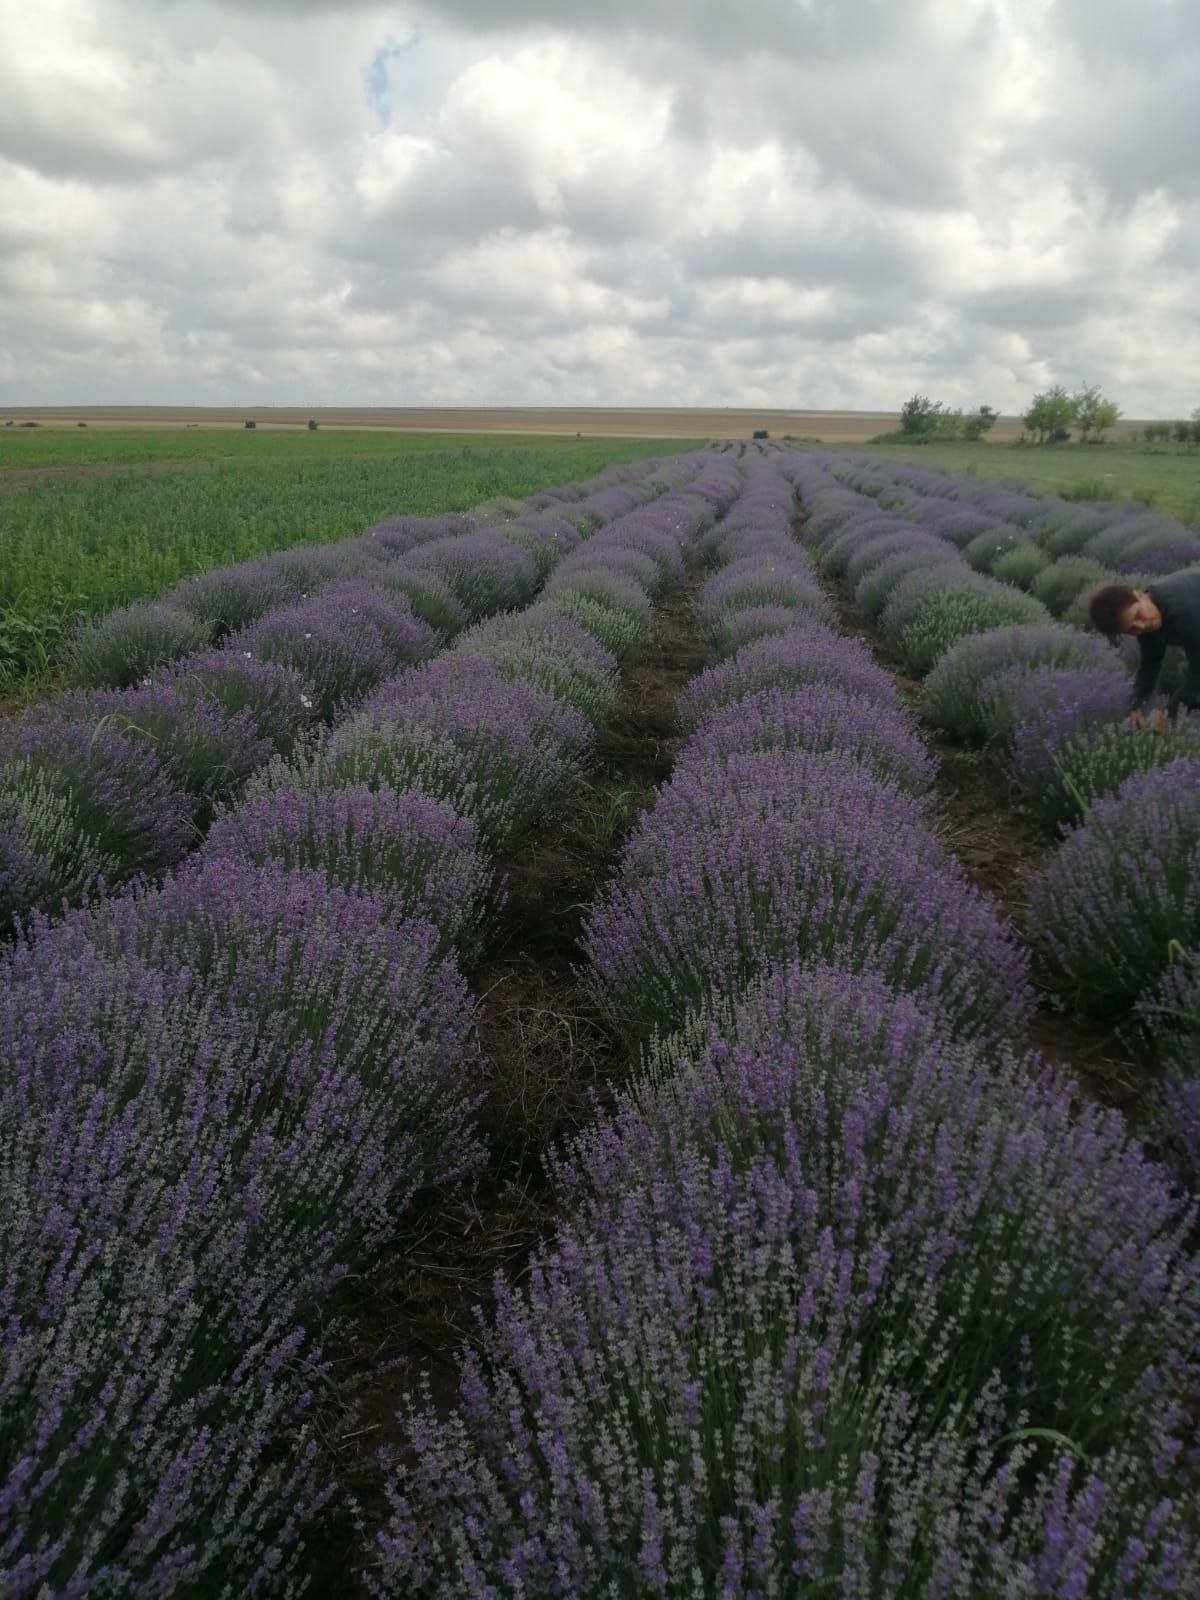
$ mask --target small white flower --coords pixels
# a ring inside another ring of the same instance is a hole
[[[313,705],[312,699],[303,693],[299,696],[301,705],[306,709],[312,709]]]
[[[358,608],[351,608],[351,615],[358,615]]]
[[[311,639],[313,635],[311,631],[306,631],[304,635],[305,639]]]
[[[249,650],[245,650],[241,653],[245,659],[252,659],[252,652]]]

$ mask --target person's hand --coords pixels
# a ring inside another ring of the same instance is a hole
[[[1133,729],[1140,728],[1144,722],[1144,717],[1141,709],[1135,709],[1128,714],[1127,721],[1127,726]]]
[[[1167,711],[1160,707],[1154,714],[1152,726],[1153,732],[1157,734],[1164,734],[1168,731],[1169,721]]]

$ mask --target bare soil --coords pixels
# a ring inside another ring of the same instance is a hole
[[[457,1351],[479,1334],[479,1316],[493,1304],[495,1277],[520,1284],[533,1251],[554,1227],[554,1202],[542,1156],[596,1114],[636,1063],[592,996],[580,965],[579,938],[584,915],[598,895],[639,806],[630,803],[615,829],[596,797],[615,793],[647,802],[671,766],[677,742],[675,707],[685,684],[704,662],[692,619],[697,581],[660,608],[652,641],[623,677],[621,698],[599,737],[597,769],[507,866],[505,890],[485,956],[470,974],[478,999],[477,1031],[487,1066],[480,1123],[489,1151],[488,1165],[472,1183],[425,1196],[391,1249],[341,1286],[326,1309],[321,1341],[332,1363],[332,1382],[318,1422],[326,1472],[339,1486],[337,1504],[308,1540],[310,1593],[314,1600],[360,1600],[367,1530],[383,1526],[387,1511],[379,1448],[403,1446],[397,1414],[424,1392],[439,1410],[450,1409],[458,1387]]]

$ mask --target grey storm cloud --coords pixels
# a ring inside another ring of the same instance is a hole
[[[1114,389],[1128,414],[1190,411],[1200,340],[1192,312],[1199,288],[1200,8],[1188,0],[921,0],[605,0],[43,0],[0,3],[0,402],[134,400],[736,404],[895,407],[918,386],[952,403],[1018,406],[1037,385],[1086,377]]]

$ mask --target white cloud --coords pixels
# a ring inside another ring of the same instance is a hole
[[[894,407],[916,387],[953,403],[1015,406],[1043,381],[1099,381],[1133,414],[1185,412],[1194,405],[1200,202],[1196,168],[1200,11],[1172,1],[1071,0],[760,0],[751,8],[694,0],[410,0],[399,7],[362,0],[0,0],[0,401],[167,401],[679,403]]]

